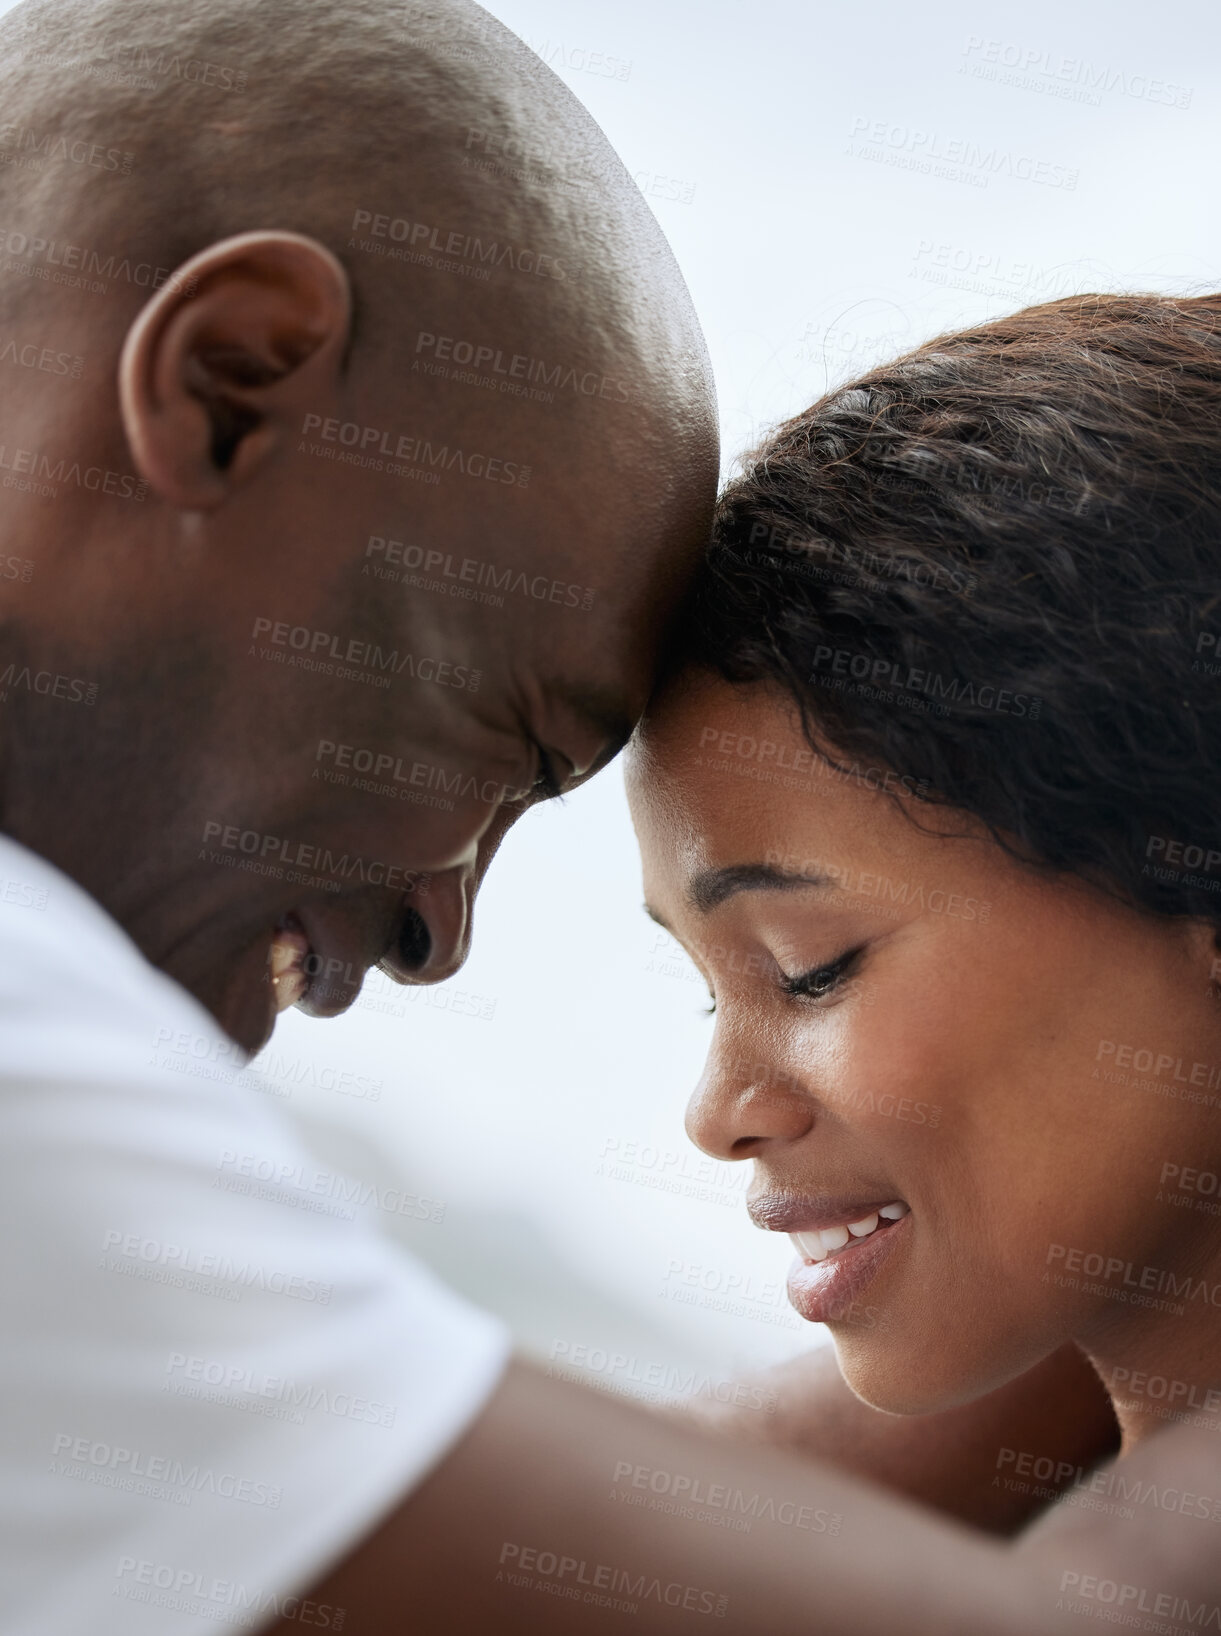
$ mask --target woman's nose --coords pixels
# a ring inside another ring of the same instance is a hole
[[[434,984],[452,976],[463,964],[469,950],[471,927],[471,900],[473,896],[473,868],[469,863],[428,877],[425,889],[419,890],[408,900],[394,941],[383,956],[380,965],[394,980],[405,983]]]
[[[718,1159],[735,1160],[760,1156],[770,1144],[798,1141],[809,1132],[815,1121],[815,1102],[794,1077],[772,1062],[754,1060],[729,1046],[720,1047],[715,1040],[703,1074],[689,1102],[685,1122],[688,1136],[701,1150]]]

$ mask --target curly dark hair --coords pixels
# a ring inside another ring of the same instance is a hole
[[[863,758],[928,782],[924,797],[978,816],[1007,850],[1050,869],[1073,872],[1153,912],[1204,917],[1221,928],[1221,295],[1179,299],[1150,295],[1080,295],[934,340],[834,391],[771,434],[724,493],[678,654],[733,682],[777,681],[795,698],[811,745],[828,759]]]

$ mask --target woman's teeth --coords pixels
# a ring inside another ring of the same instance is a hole
[[[278,1014],[298,1002],[304,995],[309,985],[309,978],[305,968],[305,962],[310,950],[309,940],[299,925],[288,924],[278,927],[274,934],[269,953],[269,972],[275,1009]]]
[[[842,1248],[853,1239],[865,1239],[878,1229],[881,1220],[896,1221],[909,1213],[909,1206],[900,1201],[885,1205],[856,1221],[835,1227],[789,1234],[790,1238],[796,1249],[808,1260],[821,1261],[834,1251]]]

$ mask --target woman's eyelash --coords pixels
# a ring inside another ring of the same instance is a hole
[[[820,999],[831,993],[855,967],[863,949],[863,945],[846,952],[834,961],[809,970],[791,977],[781,976],[781,987],[785,993],[795,997],[806,997]],[[715,1015],[717,1008],[714,996],[710,1004],[703,1009],[705,1015]]]
[[[855,966],[862,949],[858,947],[847,952],[831,962],[792,977],[783,977],[780,984],[788,995],[820,999],[831,993],[844,979]]]

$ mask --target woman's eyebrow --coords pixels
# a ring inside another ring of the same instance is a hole
[[[824,888],[834,884],[829,876],[785,871],[768,864],[754,863],[706,869],[690,878],[687,888],[688,901],[700,912],[707,913],[738,893],[749,891],[787,891]]]

